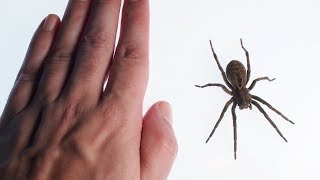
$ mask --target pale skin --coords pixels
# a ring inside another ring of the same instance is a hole
[[[124,0],[119,43],[115,45],[117,27],[121,5],[121,0],[70,0],[61,22],[57,15],[50,15],[42,21],[32,39],[23,64],[20,70],[0,120],[0,179],[31,179],[35,180],[54,179],[82,179],[161,180],[167,178],[177,153],[177,143],[172,127],[172,118],[170,106],[167,102],[156,102],[143,117],[142,106],[148,79],[149,43],[149,0]],[[103,83],[108,79],[106,89],[103,91]]]

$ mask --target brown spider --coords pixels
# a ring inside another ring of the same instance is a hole
[[[226,74],[220,64],[217,56],[213,48],[211,40],[210,39],[210,44],[213,55],[220,70],[223,77],[225,84],[232,90],[230,90],[222,84],[214,83],[210,83],[202,86],[196,85],[195,86],[200,88],[204,88],[210,86],[215,86],[220,87],[228,94],[233,97],[226,103],[220,116],[206,142],[207,143],[214,133],[229,106],[233,103],[232,108],[233,125],[234,135],[234,157],[236,160],[237,142],[237,131],[236,116],[235,109],[238,104],[240,110],[249,108],[251,111],[252,107],[252,104],[258,108],[259,110],[265,117],[275,129],[282,138],[287,142],[286,138],[282,134],[275,124],[264,110],[257,101],[261,102],[281,116],[290,123],[295,124],[291,121],[279,111],[273,107],[267,102],[261,98],[257,96],[253,95],[249,93],[254,87],[257,82],[263,80],[274,81],[275,79],[270,79],[267,77],[261,77],[254,80],[248,88],[246,86],[249,82],[251,70],[250,68],[249,55],[248,51],[243,47],[242,39],[240,39],[241,44],[242,48],[245,52],[247,61],[247,71],[242,63],[236,60],[232,60],[226,67]]]

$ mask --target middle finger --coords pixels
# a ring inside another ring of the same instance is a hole
[[[96,102],[100,97],[103,87],[103,83],[108,66],[113,56],[120,9],[121,4],[121,0],[94,0],[91,12],[88,18],[88,21],[78,47],[75,64],[65,91],[67,96],[74,94],[74,92],[78,92],[76,96],[89,97],[85,99],[94,102]]]
[[[72,65],[72,58],[75,51],[77,43],[83,29],[90,6],[91,0],[70,0],[62,21],[60,26],[58,34],[46,60],[46,65],[45,65],[43,74],[40,81],[35,100],[40,100],[42,103],[47,104],[51,102],[57,98],[63,88],[68,75],[69,70]]]

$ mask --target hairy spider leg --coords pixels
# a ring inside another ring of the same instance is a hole
[[[232,93],[228,88],[221,84],[215,83],[209,83],[207,84],[202,86],[198,85],[194,85],[199,88],[204,88],[210,86],[212,86],[221,87],[227,94],[232,95]]]
[[[264,80],[268,80],[270,82],[274,81],[276,78],[271,79],[268,77],[259,77],[261,78],[256,78],[251,84],[248,89],[251,90],[253,89],[258,81]]]
[[[230,105],[233,101],[233,98],[231,98],[225,105],[222,112],[221,113],[221,114],[213,129],[208,138],[206,141],[207,144],[210,138],[211,138],[215,131],[222,119],[225,113]]]
[[[242,48],[245,52],[246,57],[247,61],[247,80],[246,84],[249,82],[251,73],[251,69],[249,57],[249,52],[244,48],[243,43],[241,38],[240,41]]]
[[[233,90],[234,88],[227,79],[226,74],[220,64],[217,56],[213,48],[213,46],[211,40],[209,40],[212,52],[215,60],[218,66],[219,70],[220,70],[223,77],[224,81],[229,88]]]
[[[254,99],[264,104],[272,110],[282,117],[287,121],[293,124],[295,124],[294,122],[290,120],[279,111],[272,106],[267,102],[258,96],[252,95],[251,94],[252,98],[253,99]]]
[[[237,156],[236,157],[237,149],[237,125],[236,118],[237,120],[235,109],[236,109],[236,105],[237,105],[234,101],[232,108],[233,125],[234,137],[234,156],[235,160]]]
[[[284,136],[283,136],[281,132],[277,127],[275,124],[264,110],[259,104],[259,103],[253,100],[252,99],[252,104],[256,106],[259,110],[265,117],[276,130],[281,137],[287,142],[288,142]]]

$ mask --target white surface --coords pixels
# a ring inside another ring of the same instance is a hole
[[[320,179],[318,164],[320,160],[319,101],[319,83],[320,20],[320,1],[312,0],[275,0],[263,1],[249,0],[235,1],[227,0],[223,1],[215,0],[189,1],[151,0],[151,67],[150,80],[145,102],[145,110],[156,100],[166,100],[172,103],[174,111],[174,126],[179,145],[179,153],[169,179],[174,180],[216,179],[223,180],[257,180],[304,179],[313,180]],[[238,160],[233,160],[233,136],[231,114],[229,109],[215,134],[208,144],[204,144],[225,103],[229,98],[220,88],[197,89],[193,85],[211,82],[223,82],[221,75],[211,53],[208,40],[212,39],[217,53],[224,68],[231,59],[238,59],[245,64],[245,56],[240,46],[239,38],[242,37],[251,57],[252,79],[262,76],[277,77],[275,82],[259,82],[253,92],[265,99],[294,121],[297,125],[292,125],[286,122],[279,116],[263,106],[290,143],[285,143],[263,116],[255,107],[252,111],[237,109],[238,121]],[[38,23],[49,13],[56,13],[61,16],[67,1],[31,0],[27,1],[2,1],[0,11],[1,26],[0,31],[0,70],[1,74],[0,109],[2,109],[22,60],[28,43]]]

